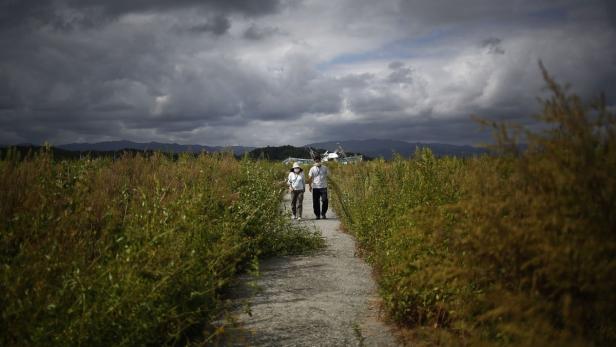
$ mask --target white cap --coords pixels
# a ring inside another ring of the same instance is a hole
[[[296,162],[294,163],[292,168],[300,168],[300,166],[298,162]]]

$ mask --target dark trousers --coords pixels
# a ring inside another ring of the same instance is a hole
[[[303,202],[304,190],[294,190],[291,192],[292,198],[291,203],[291,207],[293,215],[296,216],[296,215],[300,217],[302,216],[302,210]]]
[[[328,201],[327,188],[312,188],[313,200],[313,207],[314,213],[318,219],[318,217],[326,215],[328,208]],[[320,200],[322,200],[322,209],[321,207]]]

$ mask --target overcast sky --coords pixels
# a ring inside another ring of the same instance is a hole
[[[31,0],[0,0],[0,144],[92,142],[123,139],[141,142],[153,141],[216,145],[302,145],[316,141],[380,138],[460,144],[476,144],[489,139],[469,117],[472,113],[487,118],[515,120],[524,124],[538,108],[537,97],[542,95],[542,81],[537,62],[540,58],[558,81],[571,83],[573,91],[586,98],[606,91],[610,103],[615,104],[616,56],[616,0],[464,0]]]

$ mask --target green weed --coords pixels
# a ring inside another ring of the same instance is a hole
[[[594,345],[607,346],[616,344],[616,279],[613,275],[616,270],[616,178],[616,118],[606,108],[602,99],[588,107],[557,84],[544,72],[544,76],[553,96],[543,101],[544,111],[536,117],[548,125],[539,133],[518,127],[512,132],[510,127],[494,123],[498,155],[461,160],[450,158],[435,159],[428,150],[417,151],[411,160],[396,159],[391,162],[371,162],[356,166],[337,167],[334,171],[334,202],[346,228],[355,235],[368,260],[375,268],[384,306],[396,322],[421,332],[428,328],[437,330],[433,343],[449,345]],[[516,134],[527,140],[528,148],[522,152],[514,139]]]
[[[41,152],[23,160],[10,154],[0,164],[0,345],[168,345],[202,343],[212,339],[223,328],[209,324],[224,316],[224,292],[239,271],[249,267],[255,257],[307,251],[319,245],[320,237],[314,233],[296,229],[279,211],[281,188],[277,183],[283,175],[277,166],[248,160],[238,161],[227,155],[182,156],[176,161],[162,155],[149,156],[129,155],[117,160],[101,158],[56,162],[48,152]]]

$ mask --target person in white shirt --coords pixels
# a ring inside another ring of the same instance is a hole
[[[313,208],[316,219],[326,219],[326,215],[328,208],[327,182],[328,168],[321,164],[321,158],[318,157],[314,159],[315,163],[313,167],[309,170],[309,183],[308,181],[309,189],[313,195]],[[320,205],[322,200],[322,206]]]
[[[291,202],[292,215],[293,214],[292,218],[295,219],[301,220],[302,214],[302,208],[303,198],[305,190],[305,182],[303,170],[297,162],[293,164],[293,166],[288,176],[287,182],[292,199]]]

